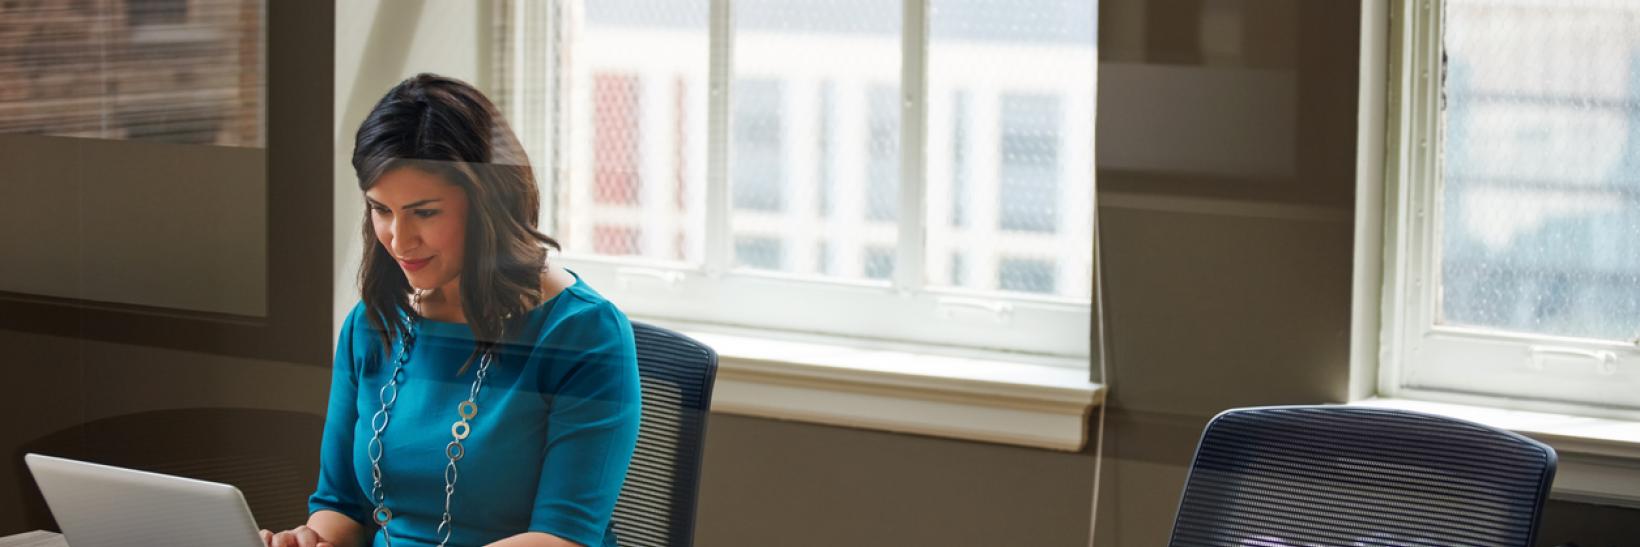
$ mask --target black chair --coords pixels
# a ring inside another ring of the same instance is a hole
[[[1185,486],[1169,546],[1430,546],[1531,547],[1556,467],[1556,453],[1547,445],[1508,431],[1450,418],[1399,410],[1341,406],[1294,406],[1233,409],[1214,417],[1203,434]]]
[[[717,354],[709,347],[680,333],[633,321],[638,364],[642,387],[643,409],[636,450],[622,490],[615,506],[612,521],[619,543],[625,547],[687,547],[692,545],[706,424],[717,365]]]

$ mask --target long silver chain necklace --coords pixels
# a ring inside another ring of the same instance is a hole
[[[389,412],[397,398],[399,378],[410,354],[418,324],[415,314],[406,318],[406,329],[398,344],[398,353],[392,373],[379,392],[381,407],[372,418],[373,435],[366,449],[371,462],[373,486],[371,495],[375,505],[371,517],[382,530],[385,543],[391,547],[392,537],[388,530],[388,524],[392,519],[392,511],[386,506],[380,461],[384,451],[381,437],[389,422]],[[459,404],[457,409],[460,418],[451,425],[452,440],[444,447],[448,462],[444,472],[445,484],[445,499],[443,515],[436,531],[441,537],[439,547],[445,546],[452,534],[451,502],[459,476],[457,462],[463,458],[465,453],[462,443],[470,434],[470,421],[476,416],[478,409],[477,400],[489,366],[493,360],[493,351],[485,351],[480,358],[476,376],[467,399]],[[422,292],[415,293],[415,305],[418,315],[421,307]]]

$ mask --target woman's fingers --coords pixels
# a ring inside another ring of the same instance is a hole
[[[319,534],[305,526],[299,526],[292,530],[298,541],[297,547],[317,547],[318,543],[323,539]]]
[[[277,533],[273,535],[269,545],[271,547],[312,547],[317,541],[302,542],[300,532],[303,528],[298,526],[298,528]]]
[[[265,529],[259,531],[259,535],[266,547],[335,547],[316,532],[302,525],[295,528],[275,534]]]

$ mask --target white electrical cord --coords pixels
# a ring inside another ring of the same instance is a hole
[[[1104,321],[1106,302],[1103,289],[1102,255],[1100,251],[1097,204],[1097,199],[1093,211],[1095,230],[1094,246],[1095,268],[1094,290],[1096,307],[1093,319],[1094,335],[1098,342],[1097,366],[1099,371],[1099,381],[1102,386],[1102,395],[1098,410],[1095,434],[1095,466],[1093,476],[1092,496],[1090,506],[1088,537],[1088,547],[1094,547],[1098,520],[1099,506],[1106,426],[1105,419],[1111,385],[1111,378],[1107,370],[1110,342]]]

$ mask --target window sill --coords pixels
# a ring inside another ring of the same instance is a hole
[[[1559,460],[1551,496],[1557,499],[1640,508],[1640,422],[1523,411],[1478,406],[1399,399],[1370,399],[1351,404],[1418,411],[1459,418],[1514,431],[1548,444],[1556,450]]]
[[[699,340],[717,350],[720,362],[710,410],[723,413],[1076,452],[1086,445],[1089,411],[1103,401],[1104,386],[1089,381],[1087,370],[1072,363],[1022,362],[995,358],[934,355],[901,348],[863,348],[847,342],[781,340],[746,332],[726,332],[655,322]]]

